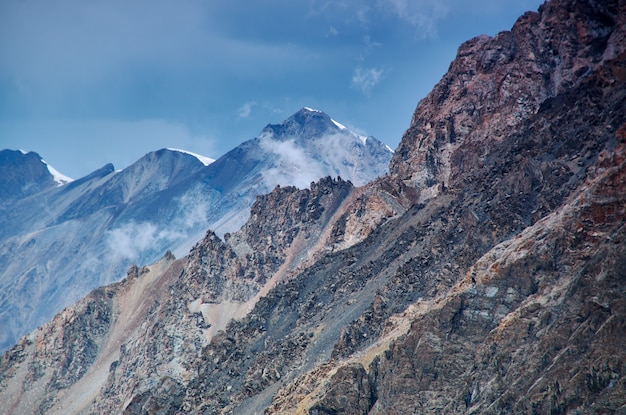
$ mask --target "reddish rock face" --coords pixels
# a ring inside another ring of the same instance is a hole
[[[443,188],[460,185],[465,174],[483,163],[492,146],[505,138],[535,115],[546,101],[574,88],[595,72],[624,52],[625,21],[622,3],[618,1],[600,2],[587,1],[579,2],[551,1],[541,7],[538,13],[529,12],[519,18],[511,31],[499,33],[494,39],[483,35],[469,41],[460,46],[457,56],[446,74],[433,90],[416,108],[410,127],[405,134],[391,162],[391,171],[399,179],[421,190],[423,200],[440,193]]]

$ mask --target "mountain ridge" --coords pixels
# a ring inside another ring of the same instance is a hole
[[[144,265],[157,259],[168,249],[180,256],[186,254],[209,226],[221,234],[236,229],[244,223],[257,195],[268,192],[278,184],[308,187],[312,181],[327,175],[340,175],[359,183],[384,173],[391,155],[380,143],[378,147],[362,147],[359,153],[352,152],[354,138],[347,131],[334,136],[336,157],[321,161],[317,148],[327,130],[338,131],[326,114],[322,119],[325,129],[306,127],[307,138],[296,135],[267,137],[270,141],[283,139],[288,145],[277,152],[268,140],[263,147],[259,138],[247,141],[212,163],[186,151],[163,149],[148,153],[123,170],[117,171],[110,164],[84,177],[62,186],[55,185],[38,155],[31,156],[48,183],[38,192],[33,191],[5,207],[0,218],[0,265],[0,285],[3,289],[0,311],[0,321],[7,330],[0,334],[0,346],[7,349],[24,331],[23,324],[30,330],[47,320],[62,308],[77,300],[91,289],[121,279],[132,262]],[[292,154],[298,154],[297,164],[283,159]],[[18,310],[28,304],[28,309]],[[299,165],[308,170],[302,172]]]
[[[0,153],[0,201],[7,203],[17,198],[29,196],[45,189],[50,186],[55,182],[55,177],[50,170],[50,166],[35,152],[24,152],[20,150],[5,150]]]
[[[626,258],[626,112],[625,2],[553,0],[536,12],[522,16],[511,33],[466,42],[437,88],[418,104],[411,124],[391,162],[391,173],[358,188],[343,180],[325,178],[304,190],[281,186],[258,198],[244,227],[221,238],[209,231],[187,257],[175,261],[170,255],[151,267],[131,269],[125,282],[100,289],[6,353],[0,362],[0,393],[14,409],[25,412],[124,413],[306,414],[503,413],[621,413],[626,407],[626,297],[623,292]],[[554,65],[541,66],[527,78],[521,72],[496,90],[480,89],[493,77],[507,79],[496,64],[543,44],[545,39],[554,39],[561,60],[575,64],[564,65],[571,82],[543,83],[553,75],[563,79]],[[141,287],[142,311],[125,305],[129,296],[115,294],[122,287]],[[482,93],[502,100],[473,102]],[[70,395],[84,406],[67,408]],[[463,85],[474,87],[476,94],[462,91]],[[577,71],[586,64],[590,73]]]

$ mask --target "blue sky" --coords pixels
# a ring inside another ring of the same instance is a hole
[[[180,148],[215,158],[256,135],[267,123],[278,123],[304,106],[319,109],[358,133],[374,136],[393,148],[397,146],[419,100],[425,96],[446,71],[460,43],[480,34],[494,35],[509,28],[524,11],[537,10],[540,0],[266,0],[255,2],[239,0],[0,0],[0,147],[36,151],[54,167],[70,177],[79,178],[111,161],[120,170],[150,151],[166,147]]]

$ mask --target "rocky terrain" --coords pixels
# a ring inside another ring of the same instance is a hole
[[[391,162],[391,173],[359,188],[341,179],[326,178],[303,190],[282,186],[256,200],[247,223],[239,230],[220,237],[210,230],[186,257],[177,260],[169,253],[153,266],[131,268],[125,281],[98,289],[19,342],[0,360],[0,394],[4,413],[387,414],[426,413],[626,414],[626,2],[554,0],[520,18],[512,29],[493,38],[480,37],[463,44],[445,76],[416,108],[411,124]]]
[[[6,150],[0,151],[0,328],[0,351],[4,351],[16,343],[17,339],[50,319],[64,307],[73,303],[95,288],[120,280],[131,264],[145,265],[154,262],[168,249],[180,256],[187,254],[192,246],[201,239],[208,227],[220,235],[240,228],[245,222],[257,195],[269,193],[276,185],[294,185],[305,189],[314,181],[326,176],[341,177],[359,186],[387,172],[392,151],[375,138],[356,135],[321,111],[304,108],[283,122],[266,126],[255,139],[246,141],[215,161],[180,150],[164,149],[149,153],[119,172],[110,164],[80,179],[69,182],[56,172],[56,177],[37,153]]]

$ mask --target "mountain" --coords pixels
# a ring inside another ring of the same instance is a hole
[[[56,185],[61,185],[72,181],[58,172],[44,161],[40,156],[33,152],[26,153],[19,151],[5,150],[0,152],[0,203],[5,204],[9,203],[14,200],[26,197]]]
[[[26,337],[0,359],[0,395],[5,413],[244,414],[385,414],[624,413],[626,406],[626,87],[626,6],[623,1],[553,0],[519,18],[511,30],[490,38],[481,36],[463,44],[445,76],[417,106],[410,125],[390,163],[390,173],[358,188],[343,179],[323,178],[306,189],[281,186],[256,199],[244,226],[221,237],[210,230],[186,257],[177,259],[168,254],[149,266],[131,268],[123,281],[97,289]]]
[[[161,150],[147,155],[125,170],[118,172],[109,164],[85,177],[60,186],[54,184],[49,176],[44,176],[42,190],[22,198],[14,198],[10,204],[3,205],[0,217],[0,323],[3,329],[0,335],[1,344],[5,350],[22,334],[31,330],[97,286],[117,280],[123,275],[131,260],[142,260],[143,251],[148,251],[153,239],[159,238],[153,228],[139,224],[126,233],[119,230],[126,221],[125,216],[133,213],[153,192],[162,192],[173,184],[189,179],[190,174],[204,166],[194,157],[177,152]],[[24,158],[40,158],[34,153],[28,153]],[[170,210],[174,206],[164,206]],[[22,177],[16,170],[17,177]]]
[[[281,124],[269,125],[255,138],[243,143],[215,161],[181,150],[165,149],[149,153],[122,171],[117,171],[109,164],[85,177],[70,182],[45,163],[38,154],[7,150],[0,152],[3,197],[0,201],[0,327],[0,349],[7,350],[21,336],[47,321],[63,308],[73,303],[93,289],[121,279],[131,264],[148,264],[158,259],[168,250],[183,256],[211,228],[220,235],[238,229],[245,222],[257,195],[269,192],[277,185],[295,185],[303,188],[321,177],[338,175],[359,185],[387,172],[392,151],[373,137],[359,137],[320,111],[302,109]]]

